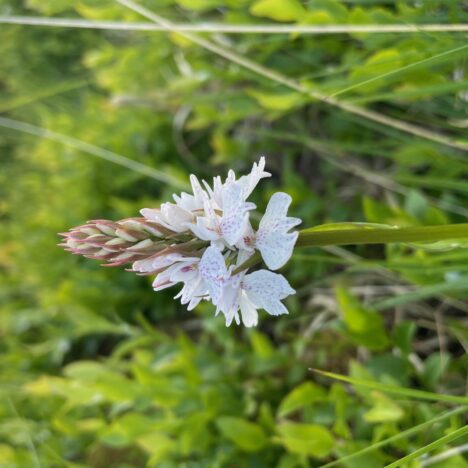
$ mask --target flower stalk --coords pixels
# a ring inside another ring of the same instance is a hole
[[[378,228],[370,227],[359,227],[351,229],[316,229],[316,228],[301,230],[295,247],[310,247],[333,246],[360,244],[380,244],[395,243],[418,242],[434,242],[448,240],[468,239],[468,223],[460,224],[407,227],[382,227]]]
[[[343,223],[343,227],[331,228],[326,225],[299,231],[299,235],[295,247],[318,247],[352,245],[400,243],[428,243],[464,239],[468,240],[468,223],[459,224],[406,227],[386,226],[374,227],[365,224],[355,223]],[[262,261],[261,255],[255,254],[237,268],[234,273],[253,267]]]

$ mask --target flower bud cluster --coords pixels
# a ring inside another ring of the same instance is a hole
[[[234,172],[230,171],[224,183],[219,176],[214,178],[212,186],[204,181],[200,182],[194,175],[190,177],[192,192],[174,196],[174,202],[163,203],[158,209],[141,209],[142,218],[132,218],[119,221],[95,220],[62,234],[64,241],[61,245],[73,253],[100,260],[107,266],[116,266],[131,263],[131,271],[140,274],[156,275],[152,288],[158,291],[182,282],[182,289],[176,297],[190,310],[197,306],[201,300],[210,300],[216,307],[216,313],[223,313],[228,326],[234,321],[251,327],[258,323],[258,309],[263,309],[273,316],[287,313],[287,309],[281,301],[295,292],[283,276],[271,271],[283,267],[291,255],[299,233],[289,231],[300,223],[300,219],[287,217],[287,212],[292,197],[279,191],[271,197],[257,231],[253,229],[249,219],[250,212],[257,207],[247,199],[261,179],[271,175],[264,171],[266,160],[262,157],[259,162],[254,164],[250,173],[237,179]],[[248,274],[241,266],[258,250],[269,270],[261,270]]]

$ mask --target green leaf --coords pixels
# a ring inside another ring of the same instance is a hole
[[[389,344],[389,340],[385,331],[384,323],[382,317],[375,311],[362,307],[358,300],[351,295],[343,286],[336,288],[336,294],[339,305],[343,313],[343,319],[346,325],[347,330],[354,342],[370,349],[377,350],[385,349]]]
[[[267,438],[262,428],[258,425],[240,418],[227,416],[216,419],[216,424],[223,435],[243,450],[249,452],[253,452],[261,450],[268,442]]]
[[[428,392],[420,390],[391,385],[384,384],[377,382],[361,380],[330,372],[328,372],[316,369],[310,369],[313,371],[330,378],[346,382],[358,386],[381,391],[387,393],[399,395],[403,397],[427,400],[468,405],[468,397],[457,396],[442,394]]]
[[[255,355],[263,359],[271,358],[275,354],[275,350],[273,345],[269,339],[266,335],[256,330],[252,330],[249,335],[252,347]]]
[[[211,9],[222,4],[219,0],[176,0],[176,3],[182,7],[189,10],[200,11]]]
[[[250,7],[250,13],[255,16],[266,17],[278,21],[298,21],[304,18],[306,11],[298,0],[258,0]]]
[[[152,432],[141,436],[137,440],[138,445],[143,448],[146,452],[150,454],[151,456],[146,466],[158,466],[158,462],[167,457],[176,446],[176,442],[163,433],[156,432]]]
[[[310,382],[306,382],[294,388],[288,395],[287,394],[281,402],[278,411],[278,417],[283,417],[299,409],[309,405],[314,402],[319,401],[323,401],[327,397],[324,389],[316,384]]]
[[[133,443],[138,438],[155,430],[155,420],[142,414],[134,412],[129,412],[114,421],[101,436],[101,440],[107,444],[118,446],[124,446]]]
[[[372,392],[371,396],[375,405],[367,412],[363,416],[365,420],[372,423],[376,423],[391,422],[400,420],[404,415],[402,408],[383,394],[376,392]]]
[[[397,49],[383,49],[375,53],[362,65],[355,68],[351,74],[351,79],[359,81],[376,77],[380,75],[384,75],[392,71],[400,68],[402,64],[400,53]],[[377,89],[386,83],[383,78],[378,81],[374,81],[371,83],[361,83],[357,89],[360,92],[366,92]]]
[[[305,102],[304,96],[298,93],[294,92],[267,93],[251,89],[246,91],[246,93],[257,101],[263,108],[271,110],[286,111],[291,109]]]
[[[408,321],[403,321],[396,325],[393,331],[393,336],[392,336],[394,344],[401,350],[404,355],[408,355],[411,351],[411,344],[417,328],[416,323]]]
[[[330,432],[324,427],[319,425],[288,422],[284,422],[277,426],[277,431],[279,435],[279,442],[283,445],[290,451],[299,454],[312,456],[320,458],[326,457],[331,451],[334,445],[334,440]]]
[[[435,389],[437,384],[444,373],[449,363],[450,363],[451,357],[448,353],[441,352],[435,353],[428,357],[424,363],[424,369],[422,374],[421,379],[427,387],[431,389]]]
[[[429,207],[429,204],[427,200],[419,191],[415,190],[410,190],[409,194],[406,199],[404,207],[406,212],[407,212],[412,216],[417,219],[423,219]]]

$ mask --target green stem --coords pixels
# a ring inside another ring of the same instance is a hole
[[[359,244],[380,244],[414,242],[433,242],[445,240],[458,240],[464,238],[468,239],[468,223],[463,224],[459,224],[395,228],[391,227],[368,227],[364,226],[360,227],[356,226],[352,228],[322,229],[313,228],[300,231],[296,247],[317,247]],[[236,274],[261,262],[261,255],[257,252],[233,272]]]
[[[304,247],[361,244],[379,244],[409,242],[431,242],[454,239],[468,238],[468,224],[454,224],[452,225],[440,225],[397,228],[371,228],[343,229],[318,230],[310,229],[300,231],[296,247]]]

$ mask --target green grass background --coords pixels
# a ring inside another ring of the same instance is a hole
[[[119,219],[136,215],[141,207],[155,207],[186,187],[190,172],[208,179],[231,168],[242,174],[263,154],[274,177],[263,182],[252,197],[262,212],[271,194],[279,189],[293,195],[292,215],[302,217],[304,228],[328,222],[359,221],[407,226],[466,222],[468,211],[468,91],[466,33],[427,32],[323,34],[200,34],[212,49],[174,32],[129,32],[1,24],[0,33],[0,467],[315,467],[329,465],[353,468],[408,467],[467,468],[466,430],[468,250],[443,243],[431,247],[398,245],[298,250],[283,271],[298,293],[286,301],[291,314],[277,318],[261,313],[258,329],[227,328],[208,303],[189,314],[172,297],[177,291],[152,292],[150,280],[121,270],[101,268],[93,261],[71,256],[57,247],[57,233],[94,218]],[[327,25],[462,24],[468,20],[467,4],[461,1],[287,0],[146,0],[140,4],[165,19],[179,23]],[[112,0],[0,0],[0,14],[123,21],[151,21]],[[348,377],[312,372],[314,368]]]

